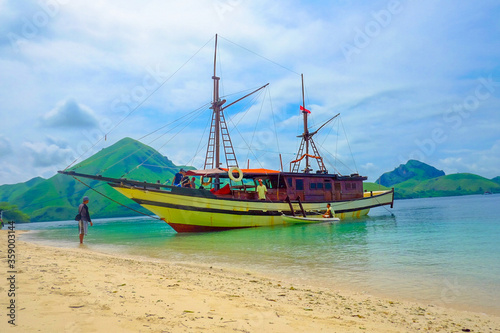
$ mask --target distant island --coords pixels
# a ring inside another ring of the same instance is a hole
[[[386,172],[376,180],[375,184],[368,185],[375,189],[378,184],[384,188],[395,187],[395,198],[398,199],[453,196],[492,193],[500,193],[500,177],[489,179],[474,174],[466,173],[459,173],[447,175],[442,171],[422,162],[415,160],[409,160],[406,164],[402,164],[390,172]]]
[[[23,183],[0,186],[0,210],[4,209],[4,220],[11,219],[21,222],[28,222],[72,220],[77,212],[77,208],[83,196],[88,196],[92,199],[90,204],[93,218],[105,218],[139,215],[124,206],[146,213],[150,213],[139,205],[115,191],[105,183],[91,180],[81,182],[68,176],[57,174],[49,179],[37,177]],[[424,163],[410,159],[406,164],[402,164],[390,172],[385,173],[374,183],[364,182],[364,191],[376,191],[395,187],[395,199],[466,195],[490,193],[500,193],[500,177],[489,179],[473,174],[463,173],[447,175],[442,171]],[[154,149],[131,138],[124,138],[113,145],[100,151],[74,167],[78,172],[101,175],[116,178],[129,178],[143,181],[168,183],[180,168],[195,169],[189,166],[178,166]]]

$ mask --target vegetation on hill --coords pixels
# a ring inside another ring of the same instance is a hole
[[[395,199],[429,197],[454,196],[476,194],[482,194],[487,192],[494,193],[500,193],[500,176],[490,180],[477,175],[466,173],[462,173],[447,175],[444,172],[422,162],[414,160],[409,160],[406,164],[402,164],[390,172],[384,173],[375,183],[390,187],[395,187]]]
[[[402,164],[391,172],[387,172],[377,179],[376,183],[383,185],[387,187],[391,187],[397,184],[404,182],[408,180],[413,180],[422,181],[446,175],[442,170],[439,170],[431,166],[416,160],[409,160],[406,164]]]
[[[412,179],[406,181],[395,185],[395,198],[407,198],[430,197],[453,196],[476,194],[484,194],[485,192],[500,193],[500,184],[493,182],[493,181],[477,175],[466,173],[460,173],[458,174],[447,175],[423,181]]]
[[[40,177],[36,177],[26,182],[17,184],[9,184],[0,186],[0,201],[8,202],[10,197],[11,198],[21,195],[29,189],[46,180]]]
[[[363,185],[363,190],[367,192],[374,191],[379,191],[390,190],[390,188],[383,186],[383,185],[371,182],[364,182]]]
[[[90,200],[89,207],[92,218],[128,216],[137,215],[133,211],[111,201],[70,176],[58,174],[48,179],[36,178],[24,183],[0,186],[0,200],[15,204],[24,212],[30,216],[32,221],[44,221],[67,220],[73,219],[83,196],[89,196]],[[175,166],[169,159],[150,147],[130,138],[124,138],[113,145],[104,149],[72,168],[76,172],[117,178],[121,177],[143,181],[164,183],[172,179],[174,174],[183,166]],[[81,179],[85,184],[111,198],[125,205],[146,213],[150,213],[131,200],[121,195],[105,183],[86,179]]]
[[[20,222],[30,222],[30,217],[26,214],[19,210],[17,206],[15,205],[10,204],[7,202],[0,202],[0,211],[2,211],[3,221],[5,224],[9,221]]]
[[[88,179],[79,180],[67,175],[58,174],[48,179],[34,178],[24,183],[0,186],[0,208],[5,210],[4,217],[20,222],[43,221],[72,220],[77,212],[77,208],[83,196],[89,196],[90,200],[89,207],[92,218],[130,216],[138,214],[121,205],[124,205],[145,213],[150,212],[114,190],[106,183]],[[384,173],[375,183],[364,183],[364,191],[388,190],[391,186],[395,188],[395,198],[408,198],[479,194],[487,192],[500,193],[500,176],[490,180],[473,174],[455,174],[446,176],[444,172],[424,163],[415,160],[411,160],[401,165],[391,172]],[[75,166],[71,170],[80,173],[117,178],[126,178],[141,181],[166,183],[172,180],[175,173],[181,168],[192,169],[192,167],[178,166],[154,149],[130,138],[124,138],[113,145],[104,149]],[[113,200],[122,204],[116,204]]]

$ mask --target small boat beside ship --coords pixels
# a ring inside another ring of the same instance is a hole
[[[386,205],[393,206],[394,190],[374,192],[363,192],[363,183],[367,178],[356,173],[348,175],[329,173],[314,142],[313,136],[324,126],[337,116],[333,117],[315,131],[310,133],[307,120],[310,111],[306,109],[302,77],[302,104],[299,109],[303,117],[304,129],[296,158],[290,162],[290,171],[259,168],[260,169],[240,168],[232,144],[224,114],[225,109],[267,86],[267,84],[239,99],[226,105],[226,100],[219,97],[219,80],[216,70],[217,40],[216,34],[215,45],[213,85],[212,116],[209,136],[203,169],[187,171],[186,176],[200,178],[201,188],[187,188],[164,184],[78,173],[70,170],[60,171],[60,173],[79,178],[87,178],[106,182],[114,189],[144,207],[158,216],[178,232],[194,232],[217,231],[231,229],[283,225],[301,223],[314,223],[356,218],[366,215],[371,208]],[[257,188],[260,180],[267,188],[265,200],[259,199]],[[328,219],[318,217],[325,212],[329,202],[336,215]],[[225,167],[222,167],[222,152],[225,156]],[[317,165],[317,171],[312,168],[313,160]]]
[[[294,216],[288,216],[284,215],[283,218],[285,222],[290,223],[305,223],[303,224],[312,223],[331,223],[340,221],[340,218],[334,217],[330,217],[326,218],[321,215],[312,217]]]

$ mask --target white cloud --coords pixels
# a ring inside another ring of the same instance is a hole
[[[297,147],[295,135],[301,134],[300,115],[291,106],[301,104],[299,73],[305,73],[306,105],[314,111],[309,124],[315,125],[340,111],[360,171],[374,179],[398,165],[420,147],[415,143],[431,137],[433,128],[442,127],[448,139],[436,145],[431,154],[424,154],[427,164],[439,164],[441,160],[463,158],[463,164],[456,164],[457,171],[473,170],[473,162],[466,158],[468,151],[484,163],[476,163],[477,173],[494,174],[500,164],[490,155],[499,127],[500,88],[496,87],[490,98],[481,102],[481,108],[460,120],[464,123],[459,130],[449,127],[456,123],[443,122],[443,114],[456,103],[461,103],[476,90],[478,78],[491,76],[499,83],[498,65],[500,56],[497,1],[457,4],[445,1],[400,1],[401,9],[348,63],[342,53],[341,43],[354,43],[356,33],[376,23],[374,14],[387,9],[391,2],[384,0],[358,2],[240,1],[187,1],[174,3],[156,0],[146,2],[113,0],[97,2],[73,1],[0,2],[0,30],[15,33],[23,38],[17,50],[5,36],[0,36],[0,71],[5,74],[0,82],[1,118],[3,135],[10,140],[10,153],[19,155],[23,148],[35,154],[34,163],[48,165],[48,161],[34,151],[37,142],[44,142],[38,147],[57,160],[56,149],[79,151],[75,143],[82,141],[82,131],[53,131],[81,128],[86,132],[105,133],[142,101],[142,106],[108,137],[117,140],[125,136],[139,137],[210,101],[214,34],[219,33],[219,71],[223,93],[227,94],[270,83],[269,91],[275,116],[282,154],[291,154]],[[192,137],[187,136],[173,148],[167,145],[164,151],[182,151],[184,155],[175,157],[177,163],[191,159]],[[331,135],[324,143],[325,149],[339,154],[350,165],[351,154],[346,144],[338,144]],[[251,123],[261,111],[256,107],[241,122],[243,135],[252,135],[253,127]],[[31,34],[26,34],[26,23],[45,12],[49,19]],[[266,106],[260,115],[259,124],[265,130],[273,127],[270,108]],[[267,167],[276,168],[277,157],[269,153],[260,155]],[[151,77],[151,70],[159,72],[164,80],[175,73],[157,92],[144,101],[163,81]],[[201,133],[206,123],[200,120],[189,127],[190,133]],[[61,4],[51,15],[39,4]],[[206,46],[178,72],[179,68],[209,40]],[[26,169],[26,180],[33,176],[36,169]],[[112,124],[104,129],[103,118]],[[238,111],[228,110],[228,119]],[[93,144],[98,136],[93,134],[89,140]],[[287,68],[277,66],[263,58],[269,59]],[[317,143],[324,142],[320,132]],[[46,139],[48,128],[52,139]],[[262,56],[246,52],[245,48]]]
[[[497,140],[493,145],[483,150],[477,150],[465,152],[461,152],[460,157],[449,157],[439,160],[440,166],[444,169],[447,174],[461,172],[473,173],[490,179],[495,177],[500,176],[500,172],[498,168],[500,164],[500,140]]]
[[[1,135],[0,136],[0,157],[5,157],[5,155],[7,155],[12,152],[12,148],[11,143],[9,139]]]
[[[41,122],[42,126],[48,127],[69,128],[91,128],[98,125],[98,120],[93,111],[88,107],[78,103],[73,99],[68,99],[68,100],[61,102],[53,109],[44,115],[42,117]]]
[[[39,142],[24,142],[22,146],[27,152],[27,156],[32,160],[33,166],[39,168],[54,167],[58,167],[65,166],[73,155],[73,151],[68,148],[63,148],[53,143]]]

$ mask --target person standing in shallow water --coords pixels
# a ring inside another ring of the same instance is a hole
[[[83,242],[84,236],[87,235],[88,225],[89,222],[91,226],[93,226],[88,209],[87,203],[89,202],[89,198],[86,196],[82,198],[83,203],[79,205],[79,207],[78,211],[81,216],[80,220],[79,221],[79,234],[80,244],[84,243]]]

